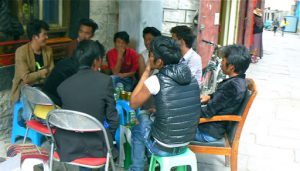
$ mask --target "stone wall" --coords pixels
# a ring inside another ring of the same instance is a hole
[[[163,9],[163,22],[162,33],[165,35],[170,35],[170,29],[175,26],[180,25],[186,25],[191,26],[196,11],[198,10],[199,6],[199,0],[164,0]]]
[[[14,74],[14,67],[13,65],[11,66],[0,67],[0,141],[5,140],[10,137],[10,133],[12,125],[12,108],[10,100],[10,90],[12,85],[12,81]]]
[[[2,90],[4,91],[0,91],[0,141],[8,139],[10,136],[11,129],[12,125],[12,107],[10,101],[10,90]]]
[[[107,50],[113,47],[113,39],[114,33],[118,31],[118,12],[119,14],[118,0],[91,0],[90,3],[90,18],[94,20],[98,25],[99,26],[99,30],[97,30],[93,39],[95,40],[99,40],[105,46],[106,50]]]

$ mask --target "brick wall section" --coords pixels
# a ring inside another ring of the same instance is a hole
[[[118,31],[118,14],[119,12],[118,1],[112,0],[92,0],[94,1],[90,1],[90,18],[94,20],[98,25],[99,26],[99,30],[95,32],[94,40],[99,40],[104,45],[107,50],[113,47],[113,39],[114,33]]]
[[[175,26],[180,25],[186,25],[191,26],[195,13],[199,6],[199,0],[164,0],[163,8],[163,22],[162,33],[165,35],[170,35],[170,29]]]
[[[5,91],[0,91],[0,141],[4,140],[10,137],[10,135],[12,124],[12,107],[10,101],[10,90],[3,90]]]

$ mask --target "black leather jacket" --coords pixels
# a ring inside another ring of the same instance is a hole
[[[201,117],[206,118],[210,118],[214,116],[214,115],[235,114],[240,106],[246,94],[247,86],[245,78],[245,73],[237,76],[226,79],[219,84],[217,90],[211,95],[211,99],[206,106],[201,107]],[[203,132],[213,137],[218,139],[223,137],[225,132],[227,122],[210,122],[208,123],[200,124],[199,129]]]
[[[177,64],[175,65],[168,65],[161,69],[157,75],[160,85],[160,90],[158,94],[154,96],[155,100],[156,108],[155,119],[151,131],[152,136],[161,142],[167,144],[171,144],[175,145],[187,143],[188,142],[194,140],[197,126],[200,115],[200,102],[199,95],[200,93],[198,84],[195,78],[191,76],[191,72],[188,66],[184,64]]]

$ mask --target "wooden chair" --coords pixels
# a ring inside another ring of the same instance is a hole
[[[194,141],[190,143],[189,147],[194,153],[198,153],[218,155],[225,155],[225,165],[229,167],[229,159],[230,161],[231,171],[237,171],[237,159],[239,143],[240,138],[242,130],[250,108],[257,94],[255,82],[251,79],[247,79],[248,86],[248,90],[246,96],[241,105],[237,114],[222,115],[218,115],[211,118],[200,118],[199,123],[203,123],[221,121],[229,121],[229,123],[225,134],[225,138],[214,142],[205,143]]]

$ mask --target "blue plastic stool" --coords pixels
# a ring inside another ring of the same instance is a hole
[[[21,123],[18,119],[19,113],[23,107],[23,103],[20,101],[19,101],[15,103],[13,113],[13,121],[12,126],[13,124],[11,138],[11,142],[13,145],[16,141],[17,137],[24,137],[26,130],[26,128],[23,123]],[[39,133],[33,130],[29,129],[27,137],[31,139],[32,143],[38,146],[41,146],[41,141],[43,136]]]
[[[130,119],[130,117],[129,113],[132,109],[130,107],[129,101],[123,100],[117,100],[116,105],[116,109],[118,113],[119,117],[120,125],[124,125],[126,125],[128,120]],[[118,149],[119,149],[120,141],[120,126],[119,126],[117,130],[116,131],[115,138]],[[140,111],[139,107],[138,109],[134,110],[136,111],[136,116]]]
[[[121,104],[120,102],[118,103],[117,101],[116,105],[116,109],[119,116],[119,126],[116,131],[115,136],[116,144],[118,149],[119,149],[120,141],[120,125],[126,125],[127,121],[127,119],[125,119],[125,116],[126,112],[125,114],[123,113],[127,111],[123,110],[123,106],[121,106],[125,104],[122,102]]]
[[[187,167],[188,165],[191,166],[191,171],[197,171],[197,161],[196,156],[188,147],[187,150],[182,154],[174,156],[166,157],[162,157],[152,154],[151,161],[149,169],[149,171],[155,171],[155,166],[157,161],[160,165],[160,170],[163,171],[170,171],[172,167],[177,167],[177,171],[187,171]]]
[[[123,100],[117,100],[116,104],[118,113],[119,114],[120,122],[121,125],[126,125],[128,120],[130,120],[130,116],[129,114],[132,109],[130,106],[129,101]],[[136,116],[139,114],[140,110],[140,108],[139,108],[135,110],[136,114]]]

